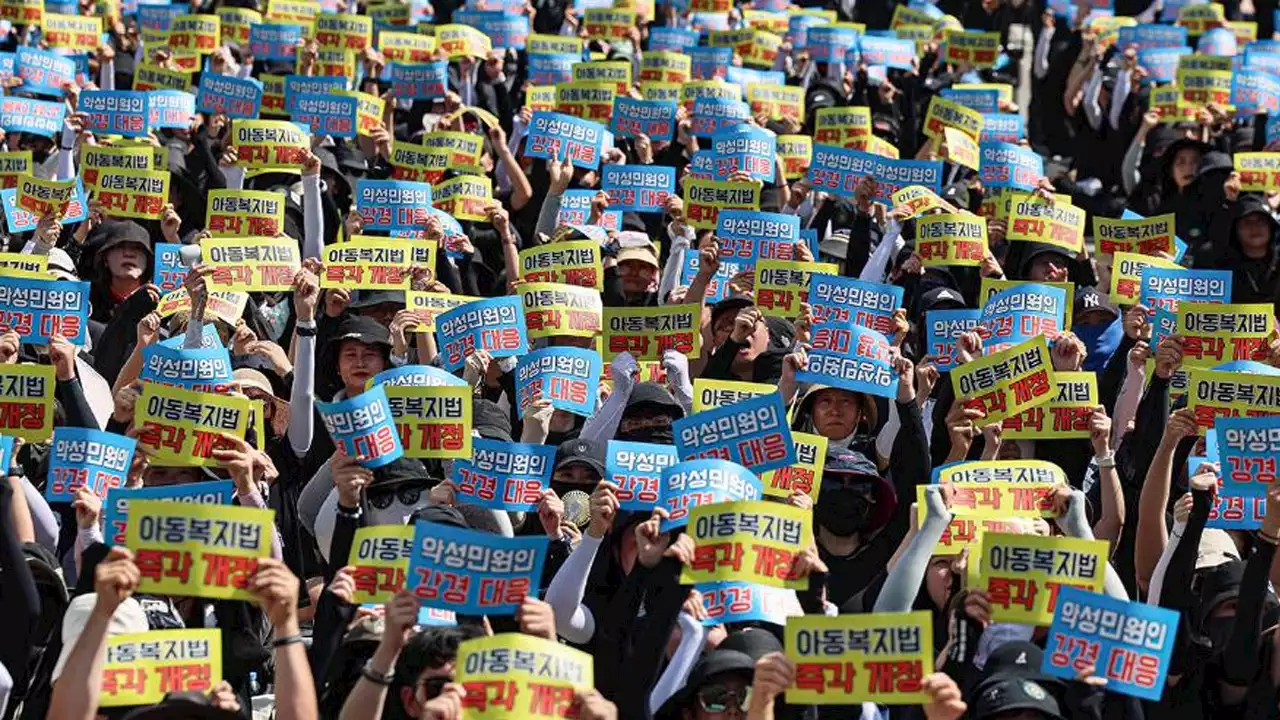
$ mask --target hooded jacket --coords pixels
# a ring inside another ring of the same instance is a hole
[[[1280,225],[1264,198],[1254,194],[1242,194],[1238,201],[1224,203],[1210,231],[1213,249],[1208,257],[1196,258],[1196,268],[1229,269],[1233,272],[1232,303],[1277,302],[1280,298],[1280,279],[1277,272],[1280,255],[1276,248],[1280,242]],[[1261,212],[1267,219],[1271,229],[1271,240],[1265,258],[1252,259],[1245,256],[1239,241],[1238,223],[1244,216]]]

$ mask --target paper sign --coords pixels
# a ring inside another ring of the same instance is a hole
[[[290,169],[300,167],[310,149],[310,139],[307,133],[291,122],[270,120],[237,120],[232,123],[233,143],[237,152],[237,165],[260,169]],[[366,222],[365,229],[373,229]]]
[[[605,477],[618,486],[616,494],[621,510],[627,511],[648,512],[659,503],[663,470],[678,463],[675,447],[668,445],[608,440]]]
[[[898,286],[876,283],[830,274],[815,274],[810,278],[809,299],[815,324],[831,323],[842,324],[851,322],[855,325],[875,330],[887,336],[894,332],[894,314],[903,304],[903,289]]]
[[[147,93],[148,101],[149,120],[148,124],[150,129],[188,129],[196,110],[196,99],[193,94],[180,90],[154,90]]]
[[[1240,174],[1241,190],[1247,192],[1268,192],[1280,190],[1280,152],[1247,152],[1235,154],[1234,159],[1235,171]]]
[[[755,473],[786,467],[795,462],[795,450],[781,396],[775,393],[751,398],[723,407],[704,411],[676,420],[673,425],[677,453],[684,460],[715,458],[731,461]]]
[[[406,586],[426,606],[468,614],[509,615],[514,613],[527,595],[537,595],[549,540],[545,537],[523,537],[507,538],[486,532],[462,529],[419,520],[414,525],[415,529]],[[465,673],[464,664],[459,666]]]
[[[596,351],[570,347],[550,347],[520,357],[516,369],[516,386],[519,403],[519,415],[523,418],[529,406],[539,398],[549,400],[554,408],[585,417],[595,415],[601,371],[601,357]]]
[[[213,237],[246,237],[257,236],[274,237],[283,232],[285,225],[285,198],[282,192],[245,190],[211,189],[208,193],[206,212],[206,225]]]
[[[893,160],[869,153],[819,145],[815,146],[808,177],[810,183],[815,189],[828,191],[842,197],[853,198],[858,185],[864,178],[869,176],[878,182],[874,199],[887,202],[895,192],[909,186],[920,185],[939,193],[941,184],[942,163],[938,161]]]
[[[209,693],[222,679],[222,631],[217,628],[204,629],[184,629],[154,630],[143,633],[110,635],[106,639],[106,659],[101,671],[102,677],[98,702],[101,707],[149,706],[159,703],[170,693]]]
[[[1259,417],[1224,417],[1217,419],[1213,430],[1217,440],[1222,481],[1221,494],[1226,497],[1265,498],[1269,485],[1276,480],[1277,456],[1280,452],[1280,418],[1269,416]]]
[[[593,688],[593,656],[554,641],[519,633],[505,633],[463,641],[458,647],[457,680],[466,691],[462,703],[470,720],[539,720],[552,717],[566,717],[574,714],[575,695]]]
[[[967,213],[929,215],[917,220],[916,250],[924,266],[980,266],[988,253],[987,226],[985,220]]]
[[[448,61],[410,64],[400,63],[391,63],[391,76],[392,90],[395,97],[407,99],[435,99],[444,97],[448,88]]]
[[[149,381],[203,392],[223,394],[233,392],[235,388],[232,374],[231,359],[228,350],[220,345],[208,348],[198,348],[170,347],[159,342],[145,348],[143,352],[143,364],[139,378],[143,381]]]
[[[1183,337],[1183,366],[1189,368],[1199,367],[1210,368],[1232,360],[1262,360],[1268,355],[1268,344],[1274,330],[1274,308],[1269,304],[1228,304],[1180,302],[1177,311],[1175,332]]]
[[[210,238],[201,242],[204,264],[213,267],[213,272],[209,277],[210,286],[218,290],[257,291],[287,291],[292,289],[294,278],[301,266],[300,251],[297,242],[291,238],[286,237],[282,239],[254,238]]]
[[[933,357],[939,370],[943,372],[949,371],[955,364],[959,338],[963,333],[976,330],[982,311],[977,309],[952,309],[948,310],[929,310],[926,314],[925,327],[926,331],[925,354]]]
[[[49,102],[14,96],[5,96],[0,102],[0,125],[8,132],[17,132],[30,133],[50,138],[58,137],[62,130],[67,105],[62,102]]]
[[[131,91],[86,90],[80,94],[78,102],[78,111],[89,115],[84,127],[98,134],[121,135],[127,137],[144,137],[148,131],[150,118],[148,104],[149,97],[147,93]]]
[[[362,219],[364,230],[418,229],[424,226],[432,199],[431,186],[424,183],[384,180],[359,179],[356,188],[356,208]]]
[[[166,170],[153,171],[147,170],[101,170],[97,177],[95,198],[111,216],[144,219],[158,219],[169,199],[170,172]]]
[[[682,569],[680,582],[686,584],[740,579],[766,586],[805,589],[809,579],[796,579],[791,572],[796,558],[812,537],[811,512],[787,504],[762,501],[744,501],[699,505],[690,511],[687,531],[695,543],[694,560]]]
[[[466,357],[478,350],[485,350],[496,358],[519,356],[527,351],[528,343],[520,297],[507,296],[476,301],[447,311],[436,319],[441,361],[446,369],[452,371],[462,366]]]
[[[984,341],[984,349],[988,354],[1000,351],[1038,336],[1043,336],[1050,340],[1056,339],[1066,326],[1067,295],[1065,289],[1046,284],[1032,283],[1021,283],[988,297],[983,305],[977,330]]]
[[[946,53],[945,58],[948,63],[962,64],[977,68],[995,67],[1001,48],[1001,37],[999,32],[978,32],[966,30],[947,30],[944,35]]]
[[[249,35],[249,51],[255,59],[271,61],[290,61],[295,58],[297,45],[304,37],[305,32],[303,27],[298,24],[259,24],[251,27]]]
[[[664,532],[686,525],[692,508],[713,503],[743,500],[760,500],[763,495],[762,485],[759,479],[744,467],[725,460],[704,459],[681,462],[662,469],[660,505],[668,510],[668,519],[663,522],[661,528]]]
[[[1086,211],[1064,203],[1051,203],[1036,195],[1019,194],[1014,196],[1011,206],[1006,239],[1012,241],[1042,242],[1068,250],[1073,255],[1083,247],[1083,235]]]
[[[1104,582],[1108,545],[1106,541],[1059,537],[990,533],[982,536],[977,563],[971,555],[968,571],[968,586],[986,590],[989,595],[992,621],[1044,625],[1051,625],[1060,589],[1067,587],[1075,587],[1094,592],[1101,592]]]
[[[633,137],[640,134],[646,135],[653,141],[670,141],[674,138],[676,119],[676,102],[649,99],[639,100],[620,96],[615,99],[614,112],[610,120],[609,129],[621,137]]]
[[[806,368],[795,375],[800,382],[818,383],[854,392],[896,399],[899,379],[893,365],[890,342],[880,332],[848,323],[824,323],[814,327],[812,334],[812,349],[809,353]]]
[[[733,623],[752,623],[765,622],[780,626],[785,624],[787,617],[802,615],[801,609],[793,591],[753,583],[735,582],[700,583],[695,587],[701,595],[707,616],[703,621],[704,626],[712,626]]]
[[[26,46],[19,46],[16,51],[15,76],[23,80],[22,87],[23,91],[45,96],[62,98],[64,86],[70,84],[75,86],[76,64],[72,59],[51,51],[40,50]]]
[[[105,541],[107,545],[126,545],[129,505],[133,500],[150,500],[213,505],[230,505],[235,494],[234,481],[228,480],[191,483],[169,486],[142,488],[113,487],[103,505]]]
[[[352,602],[367,603],[385,603],[404,587],[415,529],[408,525],[378,525],[361,527],[356,530],[350,549],[351,555],[346,562],[353,568],[351,574],[355,584]]]
[[[76,345],[84,345],[88,336],[89,282],[8,277],[0,285],[0,333],[15,332],[20,336],[20,342],[46,345],[52,337],[62,337]]]
[[[920,705],[930,700],[921,687],[923,678],[932,673],[934,664],[933,621],[927,610],[908,613],[874,613],[829,617],[814,615],[787,618],[784,634],[787,657],[795,664],[795,684],[784,692],[789,705],[848,705],[869,702],[879,705]]]
[[[518,511],[535,511],[542,493],[549,488],[557,449],[547,445],[512,443],[478,438],[473,440],[473,450],[469,459],[461,459],[454,463],[451,478],[459,501],[499,510]]]
[[[606,129],[598,123],[557,113],[535,113],[530,122],[525,154],[530,157],[561,160],[567,158],[577,167],[592,169],[599,167]]]
[[[694,395],[692,409],[695,414],[707,410],[720,408],[759,396],[771,394],[776,390],[775,386],[769,384],[695,378],[693,382]]]
[[[806,433],[793,432],[792,437],[796,450],[796,461],[788,467],[765,472],[760,475],[764,494],[769,497],[786,499],[796,492],[807,494],[816,502],[819,495],[829,440],[823,436]]]
[[[54,432],[49,459],[49,474],[44,496],[51,502],[73,502],[79,487],[90,487],[99,498],[105,498],[109,491],[125,484],[133,458],[136,441],[132,438],[91,429],[72,427],[59,427]]]
[[[263,86],[261,80],[209,73],[202,73],[197,92],[197,108],[198,112],[223,114],[232,119],[252,119],[258,116],[262,100]]]
[[[973,361],[953,370],[951,376],[956,396],[965,400],[965,406],[985,411],[985,423],[998,422],[1050,401],[1055,396],[1056,388],[1047,342],[1043,336],[1037,336],[1018,345]]]
[[[270,556],[274,529],[274,510],[230,506],[182,503],[139,499],[130,502],[125,544],[133,551],[141,577],[138,587],[141,592],[181,597],[185,596],[218,599],[253,600],[253,595],[247,589],[249,581],[257,569],[257,560]]]
[[[54,369],[51,365],[8,364],[0,366],[0,434],[22,438],[28,442],[42,442],[50,439],[53,431],[54,399]]]
[[[1050,439],[1089,438],[1091,431],[1092,416],[1098,405],[1097,374],[1090,372],[1072,372],[1060,371],[1055,373],[1056,394],[1051,401],[1005,419],[1003,423],[1003,437],[1019,439]]]
[[[334,441],[348,456],[359,459],[361,467],[376,469],[397,460],[404,455],[392,417],[385,389],[379,386],[365,391],[358,396],[335,402],[317,402],[316,406],[325,427]]]
[[[653,165],[610,165],[603,167],[602,189],[609,195],[609,209],[622,212],[663,213],[665,201],[676,193],[676,168]]]
[[[1198,426],[1203,429],[1213,428],[1216,417],[1232,417],[1280,415],[1280,377],[1249,372],[1218,371],[1195,368],[1188,371],[1187,406],[1196,416]]]
[[[156,465],[186,467],[213,466],[218,464],[212,457],[212,451],[231,446],[222,436],[229,435],[243,439],[248,427],[251,403],[247,397],[199,392],[147,381],[135,406],[134,424],[138,429],[138,443],[144,447]]]
[[[604,308],[604,333],[603,350],[606,361],[610,361],[619,353],[628,352],[638,360],[660,360],[664,351],[668,349],[675,350],[687,356],[697,356],[700,346],[701,309],[697,303],[646,308]]]

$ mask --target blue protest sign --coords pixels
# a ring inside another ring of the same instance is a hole
[[[1259,417],[1221,417],[1216,419],[1212,434],[1216,436],[1222,481],[1221,494],[1225,497],[1246,497],[1265,498],[1269,486],[1276,480],[1277,456],[1280,452],[1280,416],[1263,416]]]
[[[808,228],[800,230],[800,240],[808,245],[814,257],[819,257],[820,253],[820,242],[816,228]]]
[[[1151,47],[1140,50],[1138,54],[1138,63],[1148,72],[1148,76],[1154,81],[1160,83],[1173,82],[1176,77],[1177,69],[1181,56],[1191,54],[1191,49],[1187,47]]]
[[[411,64],[391,63],[390,70],[393,95],[397,98],[408,99],[435,99],[444,97],[448,88],[448,61]]]
[[[599,165],[607,130],[601,124],[558,113],[542,111],[533,114],[530,123],[525,154],[531,157],[561,160],[568,158],[574,166],[595,170]]]
[[[556,220],[556,226],[565,225],[582,226],[587,224],[590,214],[591,201],[597,191],[589,189],[585,190],[571,189],[564,192],[561,197],[561,204]],[[599,224],[607,230],[621,230],[621,212],[612,209],[603,212]]]
[[[495,358],[518,356],[528,352],[528,342],[521,297],[517,296],[505,296],[474,301],[449,310],[435,318],[441,362],[447,370],[455,370],[463,365],[466,357],[482,349]]]
[[[702,137],[709,137],[723,129],[733,127],[752,117],[749,104],[740,100],[712,97],[700,97],[694,101],[691,115],[692,119],[691,130],[694,135]]]
[[[295,109],[295,102],[297,97],[302,94],[314,94],[327,95],[337,91],[345,91],[347,79],[343,77],[325,76],[308,76],[295,74],[284,76],[284,106],[286,111],[292,113]]]
[[[786,85],[785,73],[778,71],[769,71],[730,65],[725,74],[725,81],[730,83],[737,84],[745,90],[750,84],[773,85]]]
[[[904,291],[902,287],[841,276],[814,274],[810,278],[809,300],[814,324],[852,324],[873,330],[887,336],[895,332],[894,313],[903,306]]]
[[[111,490],[104,503],[104,540],[107,545],[125,545],[129,503],[135,500],[163,500],[196,504],[230,505],[235,494],[234,481],[224,480],[157,487],[131,488],[118,487]]]
[[[1216,27],[1207,30],[1200,36],[1196,46],[1197,53],[1203,55],[1213,55],[1223,57],[1231,57],[1237,54],[1238,44],[1234,33],[1231,29],[1223,27]]]
[[[419,519],[415,524],[415,532],[405,586],[426,606],[472,615],[513,615],[526,596],[538,597],[543,566],[550,538],[527,536],[509,538],[486,532],[458,528]]]
[[[1051,338],[1065,330],[1065,319],[1068,306],[1066,292],[1063,288],[1040,284],[1022,284],[1002,291],[990,297],[982,307],[980,319],[976,330],[983,338],[985,351],[990,353],[1019,344],[1040,335],[1046,335]]]
[[[139,379],[203,392],[226,393],[233,389],[232,369],[229,351],[221,346],[197,349],[176,348],[157,343],[146,347],[143,352],[143,365]]]
[[[717,177],[726,179],[737,170],[745,172],[753,179],[768,183],[773,182],[777,165],[776,152],[776,135],[769,130],[746,124],[719,130],[711,137],[714,172]]]
[[[682,460],[716,458],[733,462],[756,474],[788,466],[795,462],[795,450],[784,404],[779,393],[770,393],[717,408],[703,411],[677,420],[673,424],[676,451]]]
[[[196,99],[194,94],[179,90],[157,90],[148,92],[149,129],[189,129],[196,110]]]
[[[745,622],[766,622],[781,626],[785,625],[787,616],[804,614],[793,590],[746,582],[697,583],[696,588],[701,595],[707,617],[703,619],[703,624],[709,626]]]
[[[1142,24],[1133,26],[1119,28],[1116,46],[1120,48],[1127,48],[1131,46],[1136,46],[1139,53],[1147,49],[1160,48],[1181,48],[1187,45],[1187,28],[1175,25],[1149,24]]]
[[[223,114],[232,119],[254,119],[258,117],[263,93],[263,86],[260,80],[206,72],[202,73],[197,91],[197,110],[201,112]]]
[[[573,78],[572,66],[581,61],[581,57],[575,54],[565,53],[544,54],[540,53],[529,56],[529,84],[534,85],[547,86],[570,82]]]
[[[793,47],[807,47],[808,42],[807,33],[808,29],[815,26],[829,24],[829,19],[815,15],[805,15],[793,14],[788,19],[787,39],[792,43]]]
[[[610,164],[603,167],[602,189],[609,195],[609,209],[618,212],[661,213],[668,198],[676,193],[676,170],[672,167],[656,165],[620,165]]]
[[[451,479],[458,502],[472,504],[493,509],[512,511],[535,511],[543,491],[549,488],[555,460],[556,447],[551,445],[514,443],[474,438],[471,459],[454,461]]]
[[[301,26],[293,24],[256,24],[251,26],[249,38],[249,52],[257,60],[282,60],[291,61],[295,59],[297,43],[305,38],[305,31]]]
[[[1010,143],[1016,143],[1025,136],[1025,123],[1023,118],[1020,114],[1008,113],[994,113],[992,114],[983,114],[983,124],[979,139],[980,143],[993,143],[997,142]]]
[[[191,12],[190,7],[179,4],[172,4],[158,5],[146,4],[139,6],[137,13],[138,26],[144,29],[160,31],[168,31],[174,18]]]
[[[356,138],[358,129],[358,112],[359,98],[329,94],[307,93],[293,96],[294,107],[291,113],[291,119],[295,122],[309,127],[313,135],[327,135],[340,138]]]
[[[617,487],[616,495],[621,510],[647,512],[657,505],[660,499],[661,482],[663,470],[676,464],[678,460],[675,448],[669,445],[610,440],[607,447],[605,479],[612,481]]]
[[[942,161],[902,160],[893,160],[869,153],[819,144],[814,149],[808,176],[811,186],[844,197],[853,198],[858,184],[864,177],[871,176],[877,180],[877,191],[874,197],[879,200],[889,201],[893,193],[910,185],[923,185],[936,193],[941,191]]]
[[[898,376],[893,367],[889,341],[880,332],[848,323],[825,323],[814,327],[812,337],[812,349],[809,354],[806,370],[796,374],[798,381],[826,385],[850,391],[895,399],[898,387]]]
[[[361,217],[365,230],[417,230],[422,227],[432,206],[431,185],[427,183],[403,181],[359,179],[356,185],[356,208]]]
[[[984,187],[997,188],[1011,188],[1028,191],[1033,191],[1044,174],[1043,158],[1031,148],[1004,142],[983,143],[980,147],[981,161],[981,177]]]
[[[76,68],[75,61],[65,56],[49,51],[40,50],[25,46],[19,46],[16,53],[15,75],[23,80],[22,91],[61,98],[63,94],[63,86],[67,84],[75,84]]]
[[[486,11],[462,10],[455,12],[452,18],[454,23],[468,25],[477,29],[489,37],[494,49],[507,49],[524,50],[530,30],[529,17],[522,13],[508,13],[500,11]]]
[[[698,32],[689,29],[663,26],[650,28],[648,42],[650,51],[666,51],[685,52],[697,46],[699,36]]]
[[[1149,342],[1155,348],[1162,338],[1176,331],[1176,312],[1181,302],[1204,302],[1229,303],[1232,295],[1233,274],[1228,270],[1190,270],[1150,266],[1142,269],[1139,303],[1152,312],[1152,335]]]
[[[385,390],[381,385],[367,390],[356,397],[334,402],[317,402],[316,407],[320,414],[323,424],[333,440],[349,456],[358,459],[361,466],[372,470],[384,466],[402,457],[404,453],[394,424]]]
[[[704,179],[715,180],[714,165],[712,157],[712,153],[708,150],[703,149],[695,152],[691,155],[685,176],[697,179]]]
[[[1280,73],[1280,52],[1269,52],[1258,50],[1246,49],[1243,66],[1247,69],[1264,71],[1272,73]],[[0,72],[0,77],[3,77],[2,72]]]
[[[181,260],[180,255],[181,243],[157,243],[154,249],[155,253],[152,282],[164,293],[172,291],[182,286],[188,270]]]
[[[48,482],[45,489],[45,498],[52,502],[72,502],[78,487],[90,487],[100,499],[106,497],[109,490],[123,486],[126,482],[136,446],[135,439],[98,430],[74,427],[56,427],[54,431],[50,449]]]
[[[420,387],[453,386],[467,386],[466,380],[458,377],[439,368],[425,365],[408,365],[385,370],[369,380],[369,387],[380,385],[395,387],[399,386]]]
[[[593,350],[570,347],[550,347],[521,356],[516,367],[516,386],[519,416],[523,417],[527,407],[539,398],[550,400],[552,407],[588,418],[595,414],[601,373],[601,355]]]
[[[15,437],[0,435],[0,467],[5,468],[5,473],[14,463],[14,457],[13,453],[15,442]]]
[[[1074,681],[1086,667],[1094,667],[1093,676],[1105,678],[1108,691],[1159,702],[1163,691],[1178,630],[1179,612],[1143,603],[1129,602],[1063,584],[1059,592],[1040,670],[1051,676]]]
[[[665,532],[686,525],[690,507],[728,501],[747,500],[760,500],[763,496],[763,486],[759,478],[749,470],[733,462],[715,459],[683,461],[662,469],[659,505],[668,511],[668,518],[661,523],[661,530]]]
[[[147,134],[150,122],[148,93],[130,91],[83,90],[78,99],[78,111],[87,114],[86,128],[101,134],[113,134],[128,137],[139,137]]]
[[[0,80],[7,80],[14,77],[16,64],[16,53],[10,52],[0,52]]]
[[[1280,80],[1270,71],[1259,69],[1238,69],[1233,74],[1231,94],[1231,103],[1235,105],[1237,113],[1246,114],[1257,114],[1262,113],[1273,114],[1280,113]]]
[[[738,209],[723,209],[717,216],[716,236],[720,242],[720,255],[722,261],[735,266],[729,277],[743,270],[753,268],[759,259],[792,260],[796,258],[795,247],[799,242],[800,230],[799,216]]]
[[[201,329],[201,334],[199,344],[199,349],[219,348],[223,348],[224,346],[215,326],[213,323],[204,323]],[[180,349],[185,347],[185,334],[181,334],[159,341],[157,344],[174,349]]]
[[[22,132],[54,138],[62,131],[66,108],[63,102],[52,102],[17,96],[4,96],[0,101],[0,126],[8,132]]]
[[[20,337],[20,342],[47,346],[51,337],[60,336],[77,345],[84,345],[87,337],[89,300],[89,283],[82,281],[68,281],[7,277],[0,287],[0,333],[15,331]]]
[[[863,36],[858,39],[858,49],[862,61],[868,65],[884,66],[892,69],[910,70],[916,57],[916,50],[914,41],[910,40],[882,37]]]
[[[858,40],[858,34],[855,29],[843,26],[823,25],[808,27],[806,34],[806,47],[811,61],[824,63],[843,62],[847,50],[856,47]]]
[[[976,328],[982,311],[978,309],[952,309],[950,310],[931,310],[926,312],[926,335],[925,354],[934,357],[939,371],[949,371],[955,364],[957,344],[959,335]]]
[[[733,47],[695,47],[688,50],[687,53],[691,59],[691,72],[693,80],[702,80],[723,79],[726,75],[727,67],[732,63]]]
[[[674,101],[658,101],[640,100],[619,96],[615,100],[614,114],[611,119],[610,128],[617,135],[623,137],[633,137],[638,134],[644,134],[654,141],[670,141],[674,137],[677,105]]]
[[[994,89],[956,88],[943,88],[940,93],[942,98],[984,114],[995,114],[1000,112],[999,103],[999,90]]]

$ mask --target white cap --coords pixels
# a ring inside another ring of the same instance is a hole
[[[54,247],[50,249],[48,253],[47,267],[50,273],[54,275],[57,280],[78,280],[75,264],[68,253],[63,249]]]
[[[82,632],[96,603],[96,593],[88,593],[72,599],[63,617],[62,632],[62,647],[51,677],[51,682],[58,679],[71,652]],[[150,629],[145,613],[136,599],[128,598],[117,607],[111,618],[107,632],[108,636],[143,633]]]

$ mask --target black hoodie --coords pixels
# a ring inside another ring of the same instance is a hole
[[[1233,274],[1232,303],[1276,302],[1280,297],[1280,278],[1276,274],[1280,256],[1276,248],[1280,243],[1280,226],[1264,198],[1254,194],[1242,194],[1237,201],[1224,203],[1222,212],[1217,213],[1209,234],[1213,240],[1212,256],[1197,259],[1196,267],[1231,270]],[[1260,259],[1248,259],[1241,248],[1237,229],[1239,220],[1252,213],[1261,213],[1267,218],[1271,227],[1271,240],[1266,256]]]

